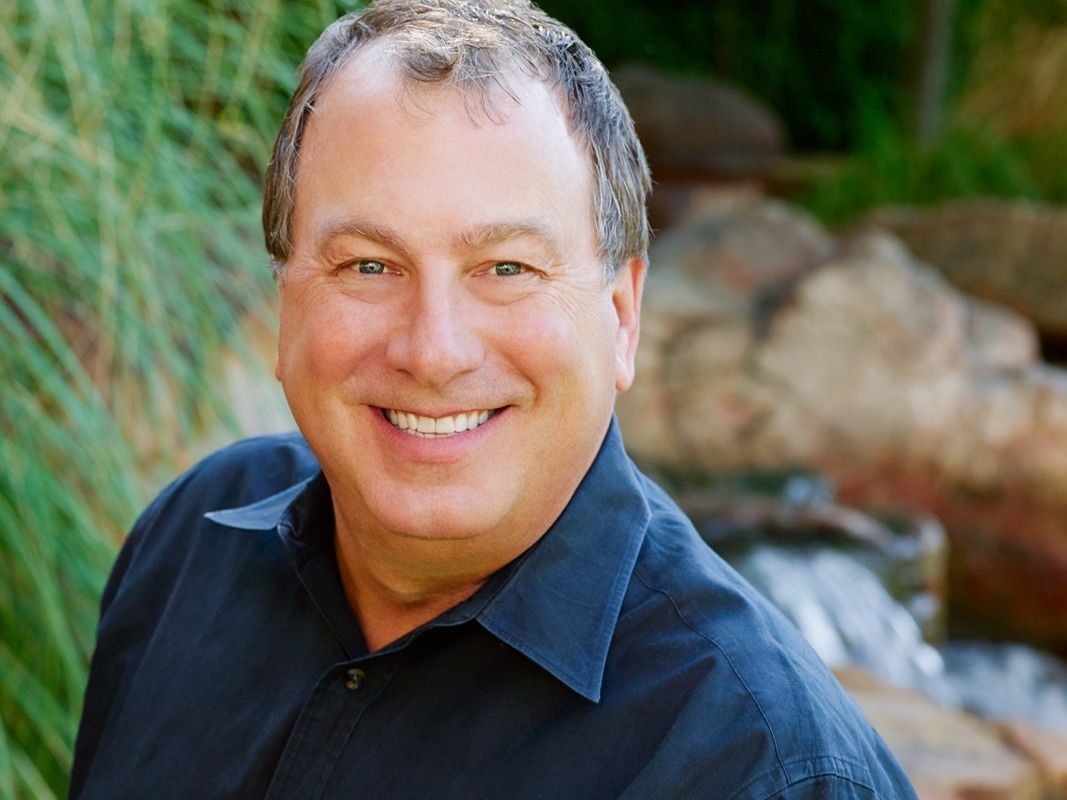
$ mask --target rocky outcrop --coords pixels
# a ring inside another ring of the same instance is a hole
[[[710,185],[781,182],[785,133],[783,125],[773,111],[734,86],[707,78],[700,79],[669,74],[646,66],[631,65],[614,72],[613,78],[627,104],[656,179],[656,186],[649,202],[650,221],[657,231],[674,225],[693,208],[701,205]]]
[[[921,694],[885,684],[858,669],[837,670],[837,677],[887,743],[912,782],[921,800],[1026,800],[1067,798],[1065,755],[1067,751],[1067,739],[1055,733],[1019,723],[1001,723],[983,720],[971,714],[938,706]]]
[[[932,209],[900,208],[880,210],[869,217],[866,222],[896,234],[921,260],[933,265],[953,284],[969,294],[1009,307],[1031,320],[1044,335],[1067,341],[1067,210],[1047,206],[1004,200],[985,199],[978,201],[955,201]]]
[[[1067,737],[1022,721],[1004,721],[997,724],[998,731],[1005,742],[1017,753],[1034,765],[1046,790],[1044,797],[1057,798],[1067,798]]]
[[[636,128],[658,181],[699,178],[740,178],[761,172],[769,162],[782,153],[785,138],[783,126],[773,112],[733,86],[717,81],[672,75],[642,66],[630,66],[613,73],[613,77],[633,117]]]
[[[951,540],[950,597],[952,604],[1026,639],[1067,648],[1067,373],[1038,363],[1034,330],[1012,312],[964,297],[889,235],[869,232],[837,244],[813,220],[776,202],[731,198],[664,236],[655,244],[646,292],[637,384],[619,399],[618,410],[630,451],[649,468],[678,473],[718,474],[749,469],[811,468],[832,478],[843,501],[860,505],[907,506],[935,514],[944,522]]]

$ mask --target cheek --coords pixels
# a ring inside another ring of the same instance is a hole
[[[282,304],[279,328],[279,367],[282,374],[340,379],[352,373],[354,363],[365,359],[373,353],[376,343],[383,339],[374,315],[360,303],[339,295],[315,295],[308,293],[298,303]]]
[[[588,391],[588,387],[614,383],[614,313],[609,303],[592,302],[557,303],[550,306],[531,307],[501,320],[496,329],[502,332],[498,339],[506,350],[508,360],[537,383],[567,385],[575,391]]]

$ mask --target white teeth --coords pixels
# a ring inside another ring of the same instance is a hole
[[[473,430],[486,422],[493,412],[486,410],[474,411],[438,418],[416,415],[409,412],[386,408],[385,416],[397,428],[420,438],[430,438],[436,436],[446,436]]]

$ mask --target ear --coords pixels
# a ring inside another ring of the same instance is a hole
[[[624,391],[633,383],[635,367],[635,357],[639,338],[640,312],[643,286],[647,265],[646,259],[635,257],[623,263],[620,267],[612,288],[612,298],[618,324],[615,334],[616,386],[617,391]]]

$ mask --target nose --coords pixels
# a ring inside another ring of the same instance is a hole
[[[408,374],[421,386],[429,388],[443,388],[455,378],[478,368],[484,358],[484,346],[474,327],[473,310],[463,297],[461,288],[448,281],[426,278],[418,281],[406,306],[395,321],[386,348],[386,359],[389,367]]]

